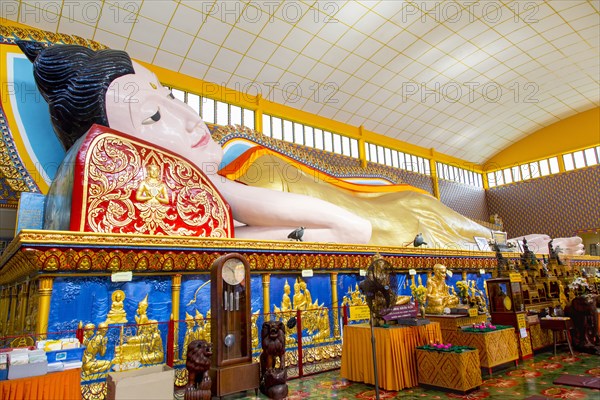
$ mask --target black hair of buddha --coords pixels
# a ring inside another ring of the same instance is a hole
[[[17,41],[18,45],[33,64],[34,76],[38,88],[48,104],[53,127],[66,150],[80,137],[85,134],[94,123],[108,126],[105,103],[105,96],[112,81],[121,76],[135,73],[131,59],[125,51],[110,49],[95,51],[83,46],[75,45],[53,45],[48,47],[38,42],[26,41]]]

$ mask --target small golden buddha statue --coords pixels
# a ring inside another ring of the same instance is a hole
[[[162,363],[164,359],[164,353],[161,335],[158,326],[158,322],[155,320],[149,320],[148,323],[147,328],[142,338],[141,351],[141,361],[145,364],[153,364]]]
[[[86,347],[88,343],[94,335],[94,332],[95,326],[93,323],[89,323],[84,326],[84,339],[83,337],[82,347]]]
[[[193,340],[203,340],[210,341],[210,335],[207,339],[206,334],[204,329],[206,325],[205,319],[204,321],[204,317],[196,308],[194,320],[196,327],[194,331],[193,338],[194,336]]]
[[[148,293],[143,300],[138,303],[137,315],[134,317],[137,325],[138,325],[138,334],[139,336],[140,332],[147,328],[145,326],[148,322],[147,312],[148,304]]]
[[[294,285],[293,307],[296,310],[300,309],[301,310],[305,310],[307,309],[306,298],[304,294],[302,293],[299,280],[297,279]]]
[[[286,278],[284,286],[284,293],[282,296],[281,306],[280,310],[283,311],[288,311],[292,309],[292,305],[290,297],[291,291],[291,290],[290,286]]]
[[[107,315],[106,324],[114,324],[127,323],[126,313],[123,306],[123,302],[125,298],[125,293],[121,290],[117,290],[113,292],[112,297],[112,303],[111,308]]]
[[[153,204],[168,204],[169,202],[166,185],[160,180],[160,167],[155,164],[151,164],[146,167],[147,173],[147,177],[140,184],[136,192],[136,200],[142,202],[147,202]]]
[[[182,355],[181,359],[186,360],[187,356],[187,348],[189,344],[194,340],[194,333],[195,321],[193,316],[186,312],[185,322],[186,324],[186,331],[184,337]]]
[[[443,314],[444,308],[458,305],[459,301],[457,296],[453,294],[450,294],[450,287],[445,283],[446,267],[440,263],[433,266],[433,275],[427,282],[426,289],[427,287],[427,297],[426,314]]]
[[[211,318],[212,320],[211,313],[211,309],[207,310],[206,315],[203,331],[204,336],[205,340],[210,341],[211,337]]]

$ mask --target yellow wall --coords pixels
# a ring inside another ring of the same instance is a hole
[[[600,145],[600,108],[595,108],[565,119],[537,131],[501,151],[486,161],[485,168],[492,170],[511,166],[528,161],[552,157],[557,155]]]

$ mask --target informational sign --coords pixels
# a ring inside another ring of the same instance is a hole
[[[519,329],[522,329],[526,328],[526,318],[525,314],[517,314],[517,324]]]
[[[350,309],[350,315],[349,319],[354,321],[359,320],[367,320],[370,318],[370,314],[369,307],[367,306],[351,306]]]
[[[306,270],[302,270],[302,277],[313,277],[313,270],[311,269],[304,269]]]
[[[366,276],[367,274],[367,270],[363,269],[360,269],[359,272],[359,276]]]
[[[416,270],[414,269],[409,269],[409,275],[414,276],[416,275]]]
[[[120,272],[115,272],[111,274],[111,281],[114,282],[128,282],[132,280],[132,271],[124,271]]]
[[[45,206],[45,196],[41,194],[26,192],[22,192],[20,196],[19,205],[17,213],[17,223],[16,225],[15,234],[24,229],[43,229]]]
[[[521,328],[520,330],[520,334],[521,338],[526,338],[527,336],[527,332],[526,328]]]
[[[470,308],[469,307],[468,312],[469,317],[474,317],[478,316],[478,309],[476,308]]]
[[[485,269],[480,269],[479,271],[481,275],[484,275],[485,273]]]
[[[387,321],[392,320],[403,318],[415,318],[417,315],[417,309],[414,303],[410,302],[410,303],[399,305],[395,305],[387,314],[383,315],[383,319]]]

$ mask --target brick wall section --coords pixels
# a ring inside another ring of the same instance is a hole
[[[554,237],[566,237],[573,236],[577,230],[600,227],[600,166],[593,166],[578,170],[489,189],[486,194],[487,202],[490,214],[498,213],[510,238],[531,233],[544,233]]]
[[[489,214],[487,209],[485,192],[483,188],[478,188],[455,182],[439,179],[440,198],[441,202],[455,211],[471,219],[485,221],[489,221]]]

